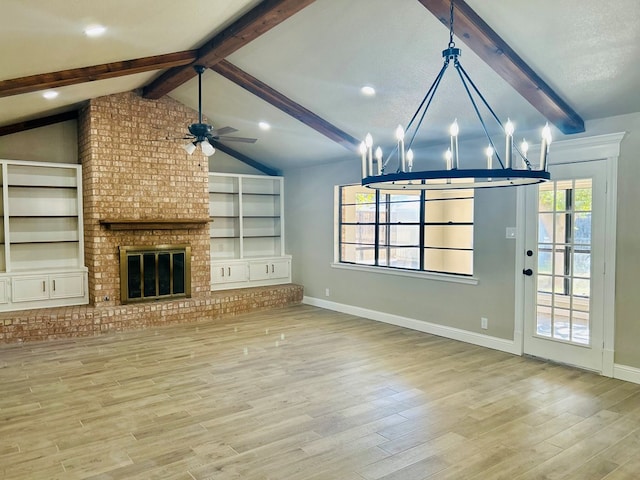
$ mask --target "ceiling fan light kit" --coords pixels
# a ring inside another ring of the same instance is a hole
[[[401,126],[397,127],[395,133],[397,144],[385,160],[380,146],[374,148],[373,138],[369,133],[359,147],[362,165],[362,185],[374,189],[407,190],[426,190],[482,188],[524,185],[545,182],[551,178],[547,168],[547,159],[551,137],[550,129],[547,124],[542,130],[539,162],[536,169],[527,157],[528,143],[524,139],[518,148],[513,142],[514,127],[510,120],[503,124],[465,71],[460,62],[461,49],[456,48],[453,40],[454,32],[454,0],[450,3],[449,45],[442,53],[445,60],[443,66],[409,122],[406,130]],[[460,168],[458,144],[459,127],[456,119],[449,128],[449,147],[444,154],[443,168],[435,170],[413,171],[414,161],[413,143],[445,72],[452,62],[488,141],[482,160],[482,164],[486,163],[486,168]],[[497,147],[489,132],[478,106],[479,99],[504,133],[503,150]],[[393,172],[386,172],[393,157],[397,157],[397,169]],[[404,144],[409,133],[408,145]],[[374,157],[377,168],[374,172]],[[478,96],[476,100],[471,92]]]
[[[222,139],[229,141],[233,141],[247,143],[256,143],[256,138],[234,137],[224,136],[224,134],[238,131],[231,127],[224,127],[216,130],[211,124],[203,123],[202,116],[202,75],[207,67],[200,65],[195,65],[194,68],[198,75],[198,122],[193,124],[189,125],[188,130],[191,136],[184,138],[192,141],[182,146],[189,155],[193,154],[199,145],[203,154],[207,156],[213,155],[216,150],[213,144]]]

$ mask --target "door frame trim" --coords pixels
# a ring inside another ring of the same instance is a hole
[[[621,132],[553,142],[548,159],[549,165],[556,165],[595,161],[606,161],[605,247],[604,258],[605,265],[603,295],[603,350],[602,375],[613,377],[614,373],[615,317],[615,280],[617,201],[617,175],[620,144],[626,132]],[[516,240],[515,279],[514,346],[519,347],[520,356],[524,353],[524,324],[525,310],[524,293],[525,287],[522,271],[524,267],[525,247],[525,188],[537,188],[534,186],[517,188],[516,207]],[[531,150],[530,158],[538,158],[540,146],[538,145]]]

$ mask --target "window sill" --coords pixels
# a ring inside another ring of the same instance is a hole
[[[440,281],[471,285],[477,285],[480,281],[475,277],[469,277],[450,274],[408,270],[396,268],[389,268],[364,265],[351,264],[332,262],[330,267],[334,268],[359,271],[389,275],[401,276],[417,278],[428,280]]]

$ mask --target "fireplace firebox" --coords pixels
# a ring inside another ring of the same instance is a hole
[[[123,304],[136,302],[151,301],[184,297],[191,297],[191,248],[187,245],[163,245],[159,246],[119,246],[120,256],[120,268],[121,300]]]

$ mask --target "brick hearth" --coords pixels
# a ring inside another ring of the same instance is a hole
[[[248,288],[207,293],[196,298],[117,306],[79,306],[0,313],[0,343],[13,343],[48,340],[73,337],[84,337],[129,330],[214,320],[222,317],[275,308],[296,304],[302,302],[303,292],[302,286],[291,284],[277,286]]]

